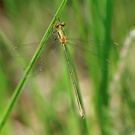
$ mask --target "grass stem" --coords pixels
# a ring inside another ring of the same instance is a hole
[[[48,39],[51,32],[53,28],[53,25],[57,18],[59,18],[60,15],[67,1],[68,0],[63,0],[60,5],[53,18],[45,34],[44,34],[42,39],[33,57],[27,67],[20,82],[14,92],[8,105],[5,109],[3,113],[3,116],[1,117],[0,126],[0,132],[2,131],[3,127],[9,116],[20,95],[25,84],[27,79],[27,77],[32,69],[32,68],[38,57],[42,49],[47,41],[47,39]]]

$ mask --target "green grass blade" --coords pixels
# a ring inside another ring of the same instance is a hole
[[[0,122],[0,133],[2,129],[10,114],[14,106],[17,101],[17,99],[18,99],[24,85],[27,79],[27,77],[29,74],[32,68],[32,67],[36,61],[41,51],[44,46],[44,45],[46,42],[53,28],[53,25],[56,19],[59,18],[60,15],[67,1],[68,0],[63,0],[60,5],[51,22],[48,28],[41,41],[37,49],[37,50],[34,55],[32,59],[28,65],[28,66],[25,71],[23,76],[20,82],[15,90],[15,91],[10,101],[8,106],[7,107],[4,111],[3,115]]]

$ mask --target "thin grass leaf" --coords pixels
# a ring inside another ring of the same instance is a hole
[[[24,85],[26,83],[27,77],[33,66],[37,59],[49,36],[53,28],[53,25],[57,17],[58,19],[60,15],[67,1],[68,0],[63,0],[60,5],[51,22],[48,28],[41,41],[33,57],[24,73],[24,74],[20,82],[15,90],[15,91],[9,103],[9,104],[5,110],[4,109],[3,115],[0,121],[0,133],[2,130],[4,125],[7,120],[7,119],[9,116],[14,106],[17,101],[17,99],[18,99]]]

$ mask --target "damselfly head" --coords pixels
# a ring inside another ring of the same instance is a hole
[[[67,24],[64,22],[58,22],[60,23],[55,23],[53,27],[56,28],[63,27]]]

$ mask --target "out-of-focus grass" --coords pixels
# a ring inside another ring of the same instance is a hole
[[[22,93],[10,118],[3,131],[3,135],[15,135],[20,133],[25,134],[68,134],[79,135],[86,134],[84,125],[77,112],[76,106],[71,101],[72,94],[69,94],[72,88],[66,68],[62,58],[56,53],[57,58],[51,61],[54,63],[53,67],[49,67],[49,69],[36,77],[34,76],[30,78],[27,85]],[[134,72],[127,66],[124,73],[118,82],[116,88],[110,91],[109,87],[111,79],[117,70],[117,66],[110,71],[105,72],[89,65],[86,69],[81,62],[78,65],[78,72],[82,95],[86,112],[86,121],[87,121],[90,134],[94,134],[98,135],[103,134],[132,134],[135,132],[134,121],[134,93]],[[68,37],[78,38],[86,41],[90,39],[97,40],[113,40],[119,43],[121,49],[125,38],[129,32],[134,26],[135,18],[134,9],[135,1],[96,1],[89,0],[81,1],[75,1],[73,0],[68,2],[61,15],[60,19],[67,23],[65,30]],[[32,42],[40,41],[54,14],[58,6],[61,1],[45,1],[41,0],[37,1],[28,0],[14,1],[4,0],[3,5],[0,10],[0,28],[5,34],[9,41],[15,45]],[[0,117],[3,110],[6,107],[14,89],[18,83],[21,77],[18,73],[19,70],[14,58],[12,58],[9,54],[10,47],[6,46],[8,44],[0,37],[0,83],[1,87],[0,94]],[[118,59],[111,64],[115,66]],[[108,50],[112,52],[110,47]],[[85,44],[88,46],[91,44]],[[107,48],[107,45],[103,47]]]

